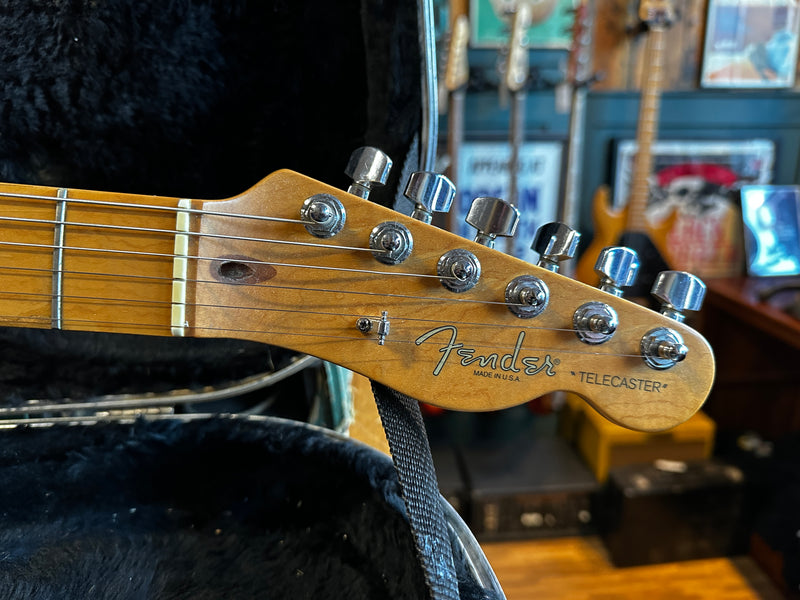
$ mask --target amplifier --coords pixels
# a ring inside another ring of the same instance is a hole
[[[708,459],[712,452],[716,427],[713,421],[700,410],[684,423],[667,431],[656,433],[638,432],[616,425],[598,413],[581,399],[568,393],[566,402],[559,419],[559,431],[563,437],[574,444],[599,481],[604,483],[611,468],[629,464],[648,463],[658,459],[685,461]]]
[[[599,487],[593,475],[568,443],[553,434],[538,437],[498,441],[490,445],[478,445],[461,449],[461,458],[469,491],[470,506],[468,522],[475,536],[481,541],[549,537],[586,534],[593,532],[592,499]]]
[[[614,564],[621,567],[723,556],[747,552],[747,533],[743,523],[744,476],[738,467],[715,460],[702,460],[691,462],[658,461],[654,464],[630,465],[613,469],[596,512],[601,535]]]

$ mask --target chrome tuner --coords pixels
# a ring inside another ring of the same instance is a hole
[[[688,349],[679,333],[669,328],[660,327],[647,332],[643,337],[640,344],[641,354],[646,364],[654,369],[662,370],[670,368],[679,362],[685,359],[688,353]]]
[[[300,215],[307,231],[318,238],[328,238],[337,234],[344,226],[346,219],[346,211],[341,202],[335,197],[329,194],[322,193],[313,195],[305,200],[300,211]]]
[[[403,194],[416,205],[411,217],[426,223],[430,223],[434,212],[448,213],[456,193],[455,185],[446,176],[432,172],[419,171],[411,174]]]
[[[437,264],[437,273],[443,286],[453,292],[460,293],[469,290],[478,283],[481,273],[481,266],[477,257],[469,251],[462,249],[454,249],[441,256]]]
[[[606,247],[600,253],[596,262],[594,269],[600,278],[599,288],[603,291],[618,297],[623,295],[622,288],[631,286],[635,282],[640,266],[639,258],[637,252],[630,248],[624,247]]]
[[[384,264],[395,265],[405,261],[413,250],[413,236],[406,226],[397,222],[389,221],[377,225],[372,231],[369,238],[369,245],[376,259]]]
[[[663,271],[657,276],[650,293],[661,303],[661,313],[679,322],[683,322],[685,318],[684,311],[699,311],[702,306],[706,291],[706,286],[700,279],[689,273],[681,271]]]
[[[520,216],[518,209],[508,202],[499,198],[489,197],[478,197],[473,201],[465,219],[467,223],[477,229],[478,233],[474,241],[491,248],[495,246],[495,241],[498,236],[509,237],[514,235]]]
[[[544,224],[538,229],[530,248],[541,255],[537,265],[553,272],[558,272],[561,261],[573,258],[577,249],[581,234],[564,223],[556,222]]]
[[[519,318],[532,318],[537,316],[545,310],[549,302],[549,289],[544,281],[531,275],[522,275],[512,280],[507,286],[505,292],[505,299],[509,310]]]
[[[661,314],[681,323],[685,318],[684,311],[700,311],[707,287],[700,279],[690,273],[679,271],[666,271],[659,273],[652,287],[651,294],[662,303]],[[643,336],[640,346],[642,356],[647,365],[655,369],[667,369],[685,359],[689,350],[680,334],[671,328],[659,327],[648,332]]]
[[[382,151],[373,147],[362,147],[355,150],[351,155],[344,172],[354,182],[348,187],[348,192],[367,200],[372,189],[376,187],[383,186],[386,182],[392,166],[392,160]]]
[[[601,302],[592,301],[581,305],[575,312],[573,316],[573,326],[579,339],[585,343],[594,345],[606,342],[613,336],[618,326],[618,317],[616,311],[610,306]]]

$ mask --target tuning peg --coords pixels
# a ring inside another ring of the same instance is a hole
[[[446,176],[432,172],[421,171],[412,173],[405,189],[404,194],[408,199],[415,203],[415,208],[411,216],[416,219],[426,223],[430,223],[434,212],[447,213],[455,196],[456,190],[454,185]]]
[[[657,276],[650,293],[662,303],[661,313],[679,322],[685,319],[684,311],[698,311],[702,306],[706,291],[706,286],[699,278],[687,272],[679,271],[663,271]]]
[[[478,233],[474,241],[489,247],[494,247],[496,236],[510,237],[514,235],[520,216],[518,209],[509,203],[499,198],[489,197],[478,197],[473,202],[465,219],[468,224],[476,228]]]
[[[622,288],[631,286],[635,282],[640,265],[638,254],[631,248],[617,246],[619,247],[606,247],[600,252],[594,268],[595,272],[600,276],[600,290],[620,297],[624,294]]]
[[[354,181],[348,188],[348,192],[362,198],[367,199],[373,187],[381,186],[385,184],[392,166],[392,160],[382,151],[373,147],[361,147],[352,152],[344,173]]]
[[[554,272],[559,272],[559,262],[572,258],[576,252],[580,236],[579,232],[563,223],[557,222],[552,222],[539,227],[530,248],[541,255],[537,265]]]

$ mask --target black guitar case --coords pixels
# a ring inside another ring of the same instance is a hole
[[[360,146],[377,145],[395,160],[390,182],[370,199],[392,206],[416,162],[420,116],[420,60],[417,4],[407,0],[309,0],[7,0],[0,11],[0,174],[1,181],[192,198],[226,198],[243,191],[277,168],[289,168],[344,189],[349,182],[343,172],[351,151]],[[86,411],[65,424],[0,428],[0,597],[9,599],[420,598],[428,597],[389,457],[303,422],[320,388],[320,377],[304,372],[263,393],[198,408],[203,411],[234,412],[263,403],[265,393],[274,396],[265,415],[199,418],[189,406],[182,415],[110,421]],[[278,368],[293,357],[279,348],[233,340],[166,339],[6,328],[0,330],[0,397],[4,406],[23,406],[31,399],[59,402],[187,388],[224,387],[230,381]],[[488,598],[455,547],[461,598]]]

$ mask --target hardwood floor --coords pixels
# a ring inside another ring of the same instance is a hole
[[[483,549],[503,588],[508,600],[609,600],[613,599],[680,600],[779,600],[784,597],[750,557],[720,558],[617,569],[611,564],[601,541],[595,537],[576,537],[518,542],[483,543]]]

